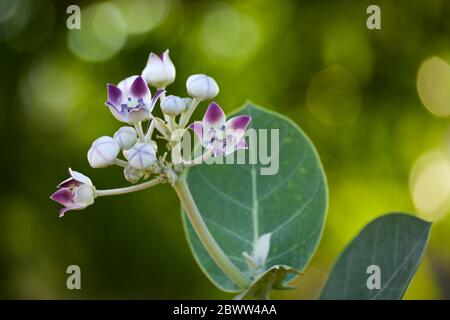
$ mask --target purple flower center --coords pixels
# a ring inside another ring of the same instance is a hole
[[[145,108],[146,106],[143,100],[143,98],[136,99],[131,97],[128,97],[128,101],[125,103],[121,104],[121,107],[124,108],[129,111],[136,109],[138,109]]]

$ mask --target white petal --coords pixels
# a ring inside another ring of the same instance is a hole
[[[94,188],[91,186],[84,184],[75,189],[74,200],[75,205],[79,208],[87,207],[93,203],[94,203]]]
[[[264,265],[265,262],[269,253],[270,247],[270,241],[271,235],[272,234],[269,233],[262,235],[257,241],[254,248],[253,255],[253,256],[259,265],[260,266]]]
[[[126,96],[127,98],[129,95],[129,90],[131,86],[134,81],[138,76],[137,75],[133,75],[121,81],[117,86]]]
[[[92,186],[93,185],[91,180],[90,179],[90,178],[79,172],[75,171],[70,168],[69,167],[69,172],[72,178],[78,181],[79,182]]]

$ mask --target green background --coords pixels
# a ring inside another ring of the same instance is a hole
[[[433,56],[439,56],[445,74],[450,60],[450,3],[446,1],[270,1],[266,0],[232,1],[81,1],[81,30],[68,30],[66,8],[72,1],[18,0],[0,0],[0,141],[2,146],[0,204],[0,298],[79,299],[102,298],[232,298],[214,287],[197,266],[186,242],[176,196],[169,186],[164,185],[138,193],[102,199],[83,211],[69,213],[61,220],[57,216],[59,205],[48,199],[57,184],[66,177],[69,166],[90,176],[98,188],[126,186],[119,167],[93,170],[89,166],[85,155],[92,141],[102,135],[111,135],[121,126],[105,107],[106,83],[117,83],[128,75],[141,73],[150,51],[161,52],[168,48],[177,69],[177,80],[169,89],[172,94],[185,95],[185,80],[191,73],[205,73],[215,78],[221,88],[216,101],[228,112],[242,105],[247,99],[288,116],[301,126],[315,144],[321,157],[329,182],[330,206],[322,242],[305,275],[294,282],[299,289],[274,295],[279,298],[299,299],[316,297],[336,256],[366,223],[385,212],[398,211],[416,212],[423,218],[434,220],[437,215],[425,205],[449,185],[432,178],[424,180],[425,186],[415,193],[411,185],[412,168],[418,159],[432,150],[445,157],[439,162],[445,178],[449,139],[449,118],[437,117],[424,106],[417,89],[418,71],[423,62]],[[446,199],[438,201],[440,219],[434,224],[424,260],[405,297],[416,299],[450,299],[450,220]],[[66,289],[66,267],[72,264],[80,265],[82,272],[82,291]],[[368,30],[366,9],[369,4],[380,4],[382,30]],[[450,102],[444,96],[436,103],[449,112]],[[199,118],[206,107],[202,103],[195,115]]]

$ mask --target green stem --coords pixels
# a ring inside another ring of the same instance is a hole
[[[140,122],[136,122],[138,123],[134,123],[134,125],[136,129],[138,136],[141,142],[144,143],[146,142],[145,137],[142,126],[142,123]]]
[[[98,190],[95,191],[95,196],[108,196],[124,194],[139,191],[153,186],[162,182],[163,180],[160,178],[155,178],[155,179],[136,185],[135,185],[128,187],[114,189]]]
[[[188,109],[183,113],[181,115],[179,122],[179,126],[180,128],[184,128],[187,124],[188,123],[190,118],[195,110],[197,106],[200,102],[201,101],[194,97]]]
[[[201,215],[200,214],[188,187],[187,183],[184,177],[180,177],[173,185],[174,188],[189,219],[193,227],[206,250],[217,265],[236,285],[243,289],[249,287],[249,281],[235,265],[231,261],[225,254],[217,243],[208,229]]]

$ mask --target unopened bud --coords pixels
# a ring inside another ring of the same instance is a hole
[[[121,127],[114,135],[114,138],[121,148],[121,149],[126,150],[130,149],[136,142],[137,140],[137,134],[134,128],[127,126],[123,126],[125,127]]]
[[[214,98],[219,92],[219,88],[217,82],[212,78],[206,75],[202,74],[196,74],[190,76],[187,80],[186,84],[187,90],[190,96],[197,98],[199,100],[205,100]]]
[[[87,155],[89,163],[93,168],[100,168],[108,166],[114,163],[117,156],[120,151],[120,147],[118,143],[111,137],[107,136],[102,136],[94,141],[90,149],[89,150]]]

